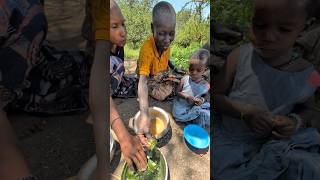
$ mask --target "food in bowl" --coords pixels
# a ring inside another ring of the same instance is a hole
[[[152,152],[152,155],[149,154],[147,157],[148,160],[147,165],[147,170],[143,171],[144,172],[138,171],[131,171],[128,167],[127,162],[125,165],[122,173],[121,180],[166,180],[167,178],[167,169],[165,160],[159,149],[155,148]]]
[[[128,167],[127,163],[126,163],[122,172],[121,179],[122,180],[167,180],[168,178],[168,169],[166,161],[163,155],[157,147],[156,149],[157,141],[157,140],[152,138],[152,139],[147,140],[150,146],[150,150],[146,150],[147,158],[147,168],[144,172],[138,171],[131,171]]]
[[[153,119],[152,119],[150,123],[150,133],[154,136],[156,136],[163,132],[166,127],[165,128],[165,124],[163,120],[158,117],[157,117]]]
[[[170,126],[170,118],[167,112],[164,110],[158,107],[150,107],[149,110],[150,120],[151,118],[150,126],[151,126],[149,130],[152,135],[157,139],[159,139],[166,135],[169,130]],[[140,111],[138,111],[132,120],[129,121],[129,127],[133,129],[136,133],[138,132],[138,128],[140,121]]]

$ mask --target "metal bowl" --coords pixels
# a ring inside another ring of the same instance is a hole
[[[168,180],[169,178],[169,169],[166,159],[164,155],[159,149],[158,147],[157,150],[158,151],[159,151],[161,155],[160,162],[160,180]],[[125,163],[125,164],[122,171],[120,180],[124,180],[128,179],[126,177],[127,172],[129,168],[127,163]]]
[[[157,117],[162,120],[165,126],[164,130],[160,133],[156,135],[155,136],[156,139],[160,139],[161,138],[168,132],[170,124],[170,118],[167,112],[161,108],[157,107],[150,107],[149,109],[149,113],[151,121],[155,119]],[[137,134],[138,131],[138,125],[140,121],[140,110],[139,113],[138,111],[129,125]]]

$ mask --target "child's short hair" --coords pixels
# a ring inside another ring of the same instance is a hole
[[[154,7],[152,11],[152,21],[154,25],[159,25],[160,23],[160,18],[164,16],[165,15],[169,15],[173,18],[166,21],[169,22],[176,21],[176,14],[174,9],[170,3],[164,1],[160,1],[162,2],[157,3]]]
[[[193,53],[190,59],[190,61],[199,60],[195,63],[197,63],[207,66],[208,64],[208,63],[210,56],[210,52],[208,50],[200,48],[201,49],[199,49]]]

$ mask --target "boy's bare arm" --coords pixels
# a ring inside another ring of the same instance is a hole
[[[107,65],[105,59],[107,55],[106,49],[108,49],[108,42],[104,40],[96,40],[96,47],[93,64],[91,70],[89,92],[89,99],[90,107],[92,114],[94,122],[93,126],[96,145],[96,151],[98,159],[98,164],[97,169],[100,175],[107,175],[107,155],[106,153],[108,149],[106,148],[105,143],[109,141],[105,138],[106,136],[107,125],[106,120],[108,119],[107,104],[107,97],[109,96],[106,91],[107,89],[107,79],[106,81],[107,74],[106,67]]]
[[[138,87],[138,92],[139,104],[141,115],[141,123],[139,129],[140,130],[145,133],[148,133],[149,131],[149,126],[150,122],[148,108],[149,110],[149,104],[148,99],[149,97],[147,84],[148,80],[147,76],[141,75],[139,80]]]
[[[214,91],[213,99],[214,105],[214,110],[219,113],[243,120],[253,131],[264,136],[270,134],[272,129],[272,124],[270,116],[269,118],[269,113],[259,108],[254,105],[248,104],[244,104],[239,101],[232,100],[227,96],[232,86],[236,71],[237,61],[238,56],[239,58],[239,49],[235,49],[229,56],[226,64],[223,70],[218,74],[217,78],[213,79],[217,82],[214,84],[216,87],[216,91]]]

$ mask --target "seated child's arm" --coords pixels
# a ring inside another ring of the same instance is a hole
[[[185,99],[191,104],[195,104],[196,102],[196,98],[194,98],[194,97],[184,93],[182,91],[185,79],[186,78],[182,78],[179,85],[178,85],[176,89],[176,93],[178,96],[179,97]]]
[[[272,129],[272,125],[271,118],[269,112],[263,111],[254,105],[246,104],[242,104],[244,103],[238,101],[232,100],[227,96],[232,86],[234,78],[236,73],[237,63],[237,59],[240,53],[239,49],[234,49],[228,57],[227,61],[223,69],[219,73],[215,79],[214,77],[214,83],[215,89],[213,97],[214,107],[214,111],[223,114],[245,121],[245,122],[251,129],[257,133],[261,134],[265,134],[270,133]]]
[[[186,99],[187,99],[187,95],[182,92],[183,87],[184,83],[184,79],[186,78],[182,78],[179,84],[176,88],[176,94],[180,97]]]
[[[242,104],[235,102],[231,100],[227,97],[232,86],[236,71],[237,63],[237,57],[238,59],[240,53],[238,49],[234,49],[230,54],[223,68],[216,77],[216,78],[213,79],[214,83],[213,82],[215,89],[214,91],[213,102],[215,102],[214,110],[219,113],[227,114],[228,115],[236,118],[240,118],[241,116],[241,112],[243,112]]]

